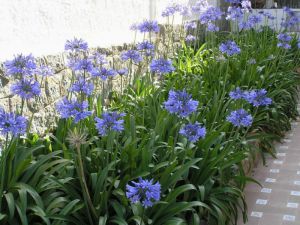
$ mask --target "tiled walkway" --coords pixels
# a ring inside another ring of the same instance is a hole
[[[267,166],[263,166],[261,162],[255,170],[253,177],[260,182],[264,186],[262,188],[256,184],[249,184],[246,188],[245,193],[248,206],[248,221],[245,225],[285,225],[289,224],[294,225],[300,225],[300,121],[298,121],[293,123],[293,128],[286,136],[283,143],[277,145],[277,160],[268,156]],[[244,223],[239,221],[238,225],[242,225]]]

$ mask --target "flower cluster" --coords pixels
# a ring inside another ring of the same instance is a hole
[[[206,0],[199,0],[192,6],[192,10],[194,13],[198,13],[205,10],[209,7],[208,1]]]
[[[40,84],[36,81],[32,79],[27,79],[23,78],[12,85],[11,88],[12,93],[19,96],[23,99],[30,99],[34,97],[39,96],[41,92],[40,88]]]
[[[142,23],[138,24],[136,24],[133,28],[141,32],[142,33],[153,32],[158,33],[160,29],[157,21],[153,20],[155,21],[148,20],[144,20]]]
[[[74,122],[77,123],[81,120],[83,120],[84,119],[92,114],[92,112],[87,110],[88,108],[88,102],[86,101],[80,102],[75,99],[69,100],[65,97],[61,100],[61,101],[57,103],[56,108],[62,118],[66,119],[67,118],[74,118]]]
[[[178,132],[182,135],[186,137],[187,137],[190,142],[197,142],[200,138],[204,138],[206,134],[206,128],[201,126],[198,122],[197,122],[193,124],[191,123],[186,125]]]
[[[196,39],[196,37],[192,35],[187,35],[185,39],[185,41],[189,43],[195,41]]]
[[[230,6],[229,8],[228,6],[226,18],[227,20],[236,21],[242,20],[244,15],[242,9],[240,7],[236,7]]]
[[[300,23],[300,18],[296,15],[295,11],[294,11],[287,7],[282,8],[287,15],[287,17],[285,21],[283,21],[281,25],[286,29],[292,28],[296,26]]]
[[[91,73],[92,76],[95,77],[100,77],[103,81],[107,80],[108,77],[113,77],[118,73],[113,69],[109,69],[104,67],[102,68],[94,68]]]
[[[94,89],[94,87],[93,83],[89,82],[88,83],[84,77],[79,77],[72,85],[70,89],[70,91],[79,93],[83,93],[89,96],[90,95],[91,95]]]
[[[65,45],[65,50],[73,52],[76,52],[87,51],[88,47],[87,41],[86,43],[84,40],[75,38],[72,40],[67,40],[66,44]]]
[[[223,12],[219,9],[221,8],[214,7],[210,7],[202,14],[201,14],[199,19],[201,24],[207,24],[220,19],[222,18]]]
[[[232,56],[240,53],[241,51],[241,49],[239,47],[234,41],[229,40],[226,42],[221,44],[219,48],[219,50],[223,53],[229,55],[227,56]]]
[[[36,74],[40,75],[44,77],[53,76],[54,74],[54,73],[53,69],[49,66],[40,66],[40,67],[36,69]]]
[[[102,114],[102,119],[96,117],[95,119],[96,123],[96,127],[100,136],[105,136],[107,135],[109,131],[114,131],[119,132],[123,130],[124,130],[124,120],[121,118],[125,116],[125,113],[111,112],[107,112]]]
[[[153,59],[150,65],[150,71],[153,72],[160,74],[165,74],[173,72],[176,69],[173,66],[171,61],[161,58],[159,59]]]
[[[122,76],[129,74],[128,73],[128,69],[127,68],[123,68],[116,71],[120,76]]]
[[[20,78],[27,75],[33,75],[36,69],[36,66],[35,59],[31,54],[26,56],[25,56],[21,54],[16,56],[15,56],[13,60],[9,60],[5,62],[4,63],[5,70],[7,75],[16,76],[20,76]]]
[[[239,127],[248,127],[252,125],[253,119],[251,115],[247,113],[248,112],[243,109],[238,109],[240,110],[233,111],[227,116],[226,120],[233,124],[234,126]]]
[[[277,46],[280,47],[284,48],[285,49],[290,49],[291,47],[290,43],[292,39],[293,38],[289,35],[285,33],[279,33],[277,37],[279,42],[278,42]]]
[[[132,185],[127,184],[126,187],[126,195],[129,200],[134,204],[139,203],[141,203],[143,207],[147,208],[153,206],[154,202],[159,201],[160,199],[161,190],[161,186],[159,182],[153,183],[153,179],[149,180],[144,180],[140,177],[138,182],[131,181]]]
[[[190,14],[189,9],[188,7],[181,5],[177,3],[172,3],[163,10],[162,15],[163,17],[167,17],[175,15],[177,12],[181,14],[182,16],[186,16]]]
[[[127,51],[122,53],[121,56],[121,60],[125,61],[130,60],[131,60],[135,63],[138,63],[142,61],[143,59],[139,52],[135,50],[129,50]]]
[[[186,117],[192,113],[196,111],[199,103],[191,98],[191,95],[186,92],[185,90],[181,91],[175,91],[171,90],[169,93],[168,99],[165,103],[164,101],[164,106],[170,113],[178,115],[181,117]]]
[[[267,106],[271,104],[272,104],[272,99],[266,96],[267,92],[265,89],[262,89],[258,90],[254,90],[246,92],[245,93],[245,100],[246,100],[254,106],[256,107],[261,106]]]
[[[14,114],[15,113],[6,113],[1,107],[0,109],[0,133],[5,136],[11,134],[12,136],[16,136],[22,134],[24,134],[26,131],[28,122],[26,118],[22,116]]]
[[[147,41],[143,41],[143,42],[137,44],[137,50],[144,52],[146,56],[152,56],[154,55],[154,51],[155,47],[151,42]]]
[[[69,64],[68,64],[71,69],[75,71],[82,71],[91,72],[94,68],[91,60],[86,58],[82,59],[76,59],[72,58],[71,60],[70,58]]]
[[[187,30],[192,29],[196,29],[197,27],[197,23],[193,21],[189,21],[184,24],[184,28]]]
[[[237,87],[237,88],[229,93],[230,98],[236,100],[240,99],[244,99],[245,95],[245,92],[244,91],[239,88],[241,87]]]

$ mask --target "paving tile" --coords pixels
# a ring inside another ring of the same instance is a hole
[[[245,224],[250,225],[300,225],[300,137],[300,117],[297,121],[292,123],[292,130],[286,134],[286,136],[281,143],[277,143],[275,147],[277,151],[276,158],[272,158],[270,155],[266,155],[266,165],[262,165],[262,163],[256,167],[252,173],[254,179],[261,183],[262,187],[256,184],[249,184],[245,189],[246,202],[247,202],[249,210],[248,215],[249,220]],[[244,224],[241,219],[238,224],[239,225]]]

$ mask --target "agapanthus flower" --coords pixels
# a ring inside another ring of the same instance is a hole
[[[144,20],[143,22],[137,25],[137,31],[138,29],[141,33],[152,32],[158,33],[160,29],[157,21],[153,20],[154,21],[148,20]]]
[[[87,51],[88,47],[87,41],[86,43],[84,40],[75,38],[72,40],[67,40],[65,46],[65,50],[68,50],[72,52],[76,52]]]
[[[234,126],[239,127],[247,127],[251,126],[253,121],[253,117],[249,114],[248,114],[246,110],[242,109],[238,109],[240,110],[233,111],[227,116],[226,120],[233,124]]]
[[[248,21],[242,21],[237,25],[239,25],[239,29],[242,30],[251,30],[249,29],[253,28],[253,24],[252,24]]]
[[[262,11],[262,15],[266,17],[267,19],[274,20],[276,17],[272,15],[272,14],[268,12]]]
[[[205,11],[209,6],[209,5],[207,0],[198,0],[192,7],[192,11],[196,13],[198,13],[202,11]]]
[[[300,19],[295,12],[296,11],[294,11],[287,7],[283,7],[283,11],[287,14],[287,17],[285,21],[283,21],[281,25],[286,29],[295,27],[296,26],[300,23]]]
[[[192,29],[196,29],[197,27],[197,23],[193,21],[189,21],[184,24],[184,28],[187,30]]]
[[[96,124],[96,129],[97,129],[100,136],[105,136],[111,131],[113,131],[120,132],[124,130],[124,122],[123,118],[125,115],[125,113],[111,112],[106,112],[102,114],[102,118],[98,118],[98,117],[95,118]]]
[[[123,68],[116,71],[120,76],[122,76],[129,74],[128,73],[128,69],[127,68]]]
[[[231,7],[228,7],[227,11],[226,20],[229,20],[234,21],[238,20],[238,21],[243,19],[244,15],[244,14],[241,8],[239,7],[229,6]]]
[[[229,40],[226,42],[221,44],[219,48],[219,50],[223,53],[229,55],[227,56],[232,56],[240,53],[241,51],[241,49],[239,47],[234,41]]]
[[[9,135],[15,136],[20,135],[26,133],[27,126],[28,122],[26,118],[22,116],[18,115],[17,115],[14,113],[6,113],[1,107],[0,110],[0,133],[5,136],[11,134]]]
[[[261,15],[257,14],[258,15],[250,15],[248,19],[249,22],[254,25],[261,23],[263,19]]]
[[[197,142],[200,138],[204,138],[206,134],[206,128],[201,126],[200,123],[196,122],[196,123],[193,124],[193,123],[186,124],[181,130],[180,128],[179,134],[183,135],[183,136],[187,137],[187,139],[191,142]]]
[[[285,33],[279,33],[277,37],[279,42],[278,42],[277,46],[280,47],[284,48],[285,49],[290,49],[291,47],[290,43],[292,39],[293,38],[289,35]]]
[[[300,37],[297,42],[297,46],[300,50]]]
[[[40,85],[37,80],[23,78],[23,79],[20,80],[13,84],[12,83],[11,89],[12,93],[19,96],[23,99],[30,99],[34,97],[38,96],[41,94]]]
[[[54,71],[53,70],[50,66],[45,66],[45,65],[43,66],[39,66],[41,67],[37,68],[35,73],[38,75],[45,77],[52,76],[54,75]]]
[[[182,8],[182,5],[181,5],[177,3],[173,3],[169,5],[163,10],[161,15],[163,16],[161,17],[166,17],[173,16],[176,12],[180,12]]]
[[[91,60],[89,59],[70,59],[69,64],[68,64],[71,69],[75,71],[84,71],[91,72],[94,68]]]
[[[144,52],[146,56],[152,56],[154,55],[154,51],[155,47],[154,44],[150,43],[152,42],[147,41],[143,41],[143,42],[137,44],[137,50],[142,51]]]
[[[199,19],[201,24],[208,24],[210,22],[218,20],[222,18],[223,12],[219,9],[221,8],[215,7],[209,7],[205,12],[201,14]]]
[[[266,96],[267,92],[265,89],[261,89],[259,90],[253,90],[245,93],[245,100],[246,100],[251,104],[256,107],[261,106],[267,106],[271,104],[272,104],[272,99]]]
[[[88,108],[88,103],[87,101],[79,102],[79,101],[75,99],[69,100],[65,97],[63,99],[56,104],[56,108],[59,113],[61,117],[61,118],[65,119],[70,118],[74,118],[74,122],[77,123],[81,120],[85,119],[86,118],[92,114],[92,112],[87,110]]]
[[[142,61],[143,59],[139,52],[135,50],[129,50],[120,54],[122,55],[120,56],[121,60],[125,61],[130,60],[131,60],[135,63],[138,63]]]
[[[154,183],[153,179],[149,180],[144,180],[140,177],[138,182],[131,181],[132,185],[127,184],[126,187],[126,195],[129,200],[134,204],[139,203],[141,203],[143,207],[148,208],[148,207],[152,207],[154,203],[160,200],[161,190],[161,186],[159,182]]]
[[[172,62],[173,61],[161,58],[159,59],[153,59],[150,65],[150,71],[153,72],[160,74],[164,74],[173,72],[175,69],[172,64]]]
[[[192,35],[187,35],[185,39],[185,41],[189,43],[195,41],[196,39],[196,37]]]
[[[191,95],[186,92],[185,90],[181,91],[176,91],[170,90],[168,98],[168,100],[164,102],[164,106],[166,110],[173,114],[179,115],[181,117],[186,117],[190,115],[192,113],[196,111],[198,106],[199,102],[192,99]]]
[[[237,87],[237,88],[229,93],[230,98],[235,100],[242,99],[246,96],[245,95],[244,91],[239,88],[241,87]]]
[[[13,75],[11,76],[20,75],[21,77],[27,75],[31,75],[35,72],[36,66],[35,59],[31,54],[26,56],[20,54],[16,56],[15,56],[13,60],[9,60],[5,62],[4,63],[5,70],[7,75]]]
[[[108,63],[107,59],[105,54],[102,54],[98,52],[94,52],[90,58],[94,64],[94,66],[102,66]]]
[[[208,23],[207,28],[208,31],[214,32],[218,32],[220,29],[219,27],[212,23]]]
[[[118,74],[117,73],[114,69],[111,69],[103,67],[101,68],[94,68],[91,73],[92,76],[95,77],[99,77],[104,81],[109,77],[113,77]]]
[[[94,87],[93,83],[89,82],[83,77],[79,77],[72,85],[70,89],[70,91],[74,92],[81,93],[81,92],[89,96],[90,95],[91,95],[94,89]]]

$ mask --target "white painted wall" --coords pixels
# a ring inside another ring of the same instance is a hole
[[[63,51],[65,41],[74,37],[79,37],[85,39],[91,47],[106,47],[133,41],[134,33],[129,30],[129,26],[135,22],[139,22],[146,18],[157,19],[161,22],[166,21],[160,17],[163,7],[166,7],[170,0],[0,0],[1,5],[0,10],[0,61],[10,59],[15,54],[22,53],[27,54],[32,53],[36,56],[48,54],[55,54]],[[197,0],[174,0],[180,3],[192,4]],[[212,5],[218,0],[209,0]],[[182,19],[177,19],[176,22],[180,23]]]

